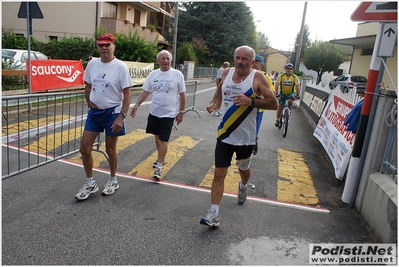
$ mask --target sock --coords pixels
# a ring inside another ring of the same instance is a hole
[[[219,205],[215,204],[212,204],[211,207],[211,211],[212,211],[218,215],[219,209]]]
[[[117,179],[115,175],[114,177],[110,177],[110,179],[117,181]]]
[[[247,187],[247,185],[242,183],[242,181],[240,181],[240,189],[246,189]]]
[[[86,184],[90,185],[90,186],[94,184],[95,182],[94,178],[92,177],[90,178],[86,178]]]

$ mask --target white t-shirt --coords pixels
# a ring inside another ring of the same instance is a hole
[[[123,89],[132,87],[133,85],[126,64],[115,58],[111,62],[105,63],[101,62],[101,58],[96,58],[89,61],[84,73],[84,81],[92,85],[92,89],[90,95],[90,101],[96,105],[101,109],[105,109],[120,105],[119,108],[115,109],[116,113],[120,112],[122,101],[123,103]]]
[[[159,69],[152,71],[147,77],[142,88],[146,91],[152,93],[152,100],[150,108],[150,114],[157,117],[162,118],[172,118],[176,117],[179,111],[180,107],[180,102],[179,94],[185,92],[186,90],[183,74],[179,71],[175,69],[171,68],[167,71],[162,71]]]
[[[219,68],[216,78],[217,79],[222,79],[222,76],[224,69],[222,66],[221,68]]]

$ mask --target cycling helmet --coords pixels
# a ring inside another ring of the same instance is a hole
[[[293,68],[295,66],[291,63],[287,63],[284,68],[291,67]]]

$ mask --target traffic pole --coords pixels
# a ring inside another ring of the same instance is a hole
[[[381,38],[383,34],[383,24],[380,22],[373,50],[364,97],[357,130],[356,133],[356,137],[348,167],[345,184],[341,200],[353,207],[354,205],[361,176],[365,157],[363,147],[368,127],[367,128],[375,92],[379,90],[378,80],[381,80],[382,76],[380,73],[380,67],[382,63],[381,58],[377,56]]]

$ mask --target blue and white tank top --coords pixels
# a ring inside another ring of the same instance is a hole
[[[223,115],[218,126],[217,139],[228,144],[241,146],[244,145],[255,145],[256,141],[256,118],[258,109],[250,106],[238,106],[233,103],[233,98],[236,94],[240,93],[252,98],[256,98],[256,95],[253,90],[252,86],[254,77],[256,70],[252,70],[245,80],[240,83],[234,83],[232,78],[236,69],[231,68],[222,86],[222,103],[221,110]]]

